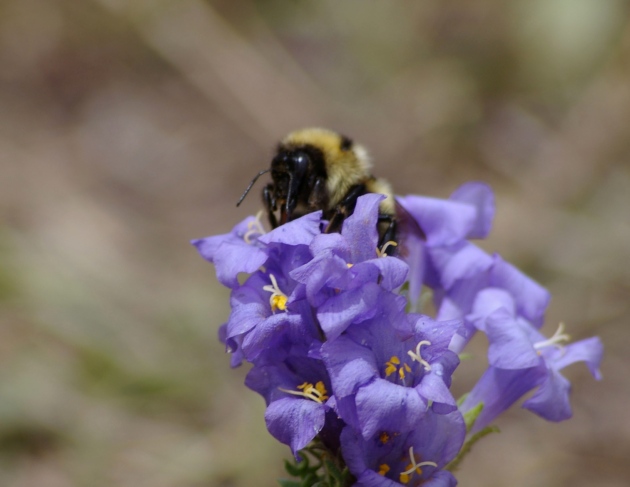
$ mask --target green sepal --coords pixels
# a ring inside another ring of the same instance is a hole
[[[321,465],[311,466],[308,457],[303,453],[300,461],[295,461],[295,464],[285,459],[285,469],[289,474],[302,480],[287,480],[283,479],[278,481],[282,487],[312,487],[318,482],[319,478],[317,471]]]
[[[457,403],[458,409],[462,405],[469,395],[469,393],[466,393],[464,394],[458,398]]]
[[[467,433],[471,431],[477,419],[483,410],[484,406],[483,402],[480,402],[470,410],[463,414],[464,420],[466,425],[466,429]],[[462,397],[465,400],[466,395]],[[460,402],[462,399],[460,397]]]
[[[316,440],[310,445],[299,452],[300,461],[295,461],[285,460],[285,470],[293,477],[298,477],[292,480],[284,479],[279,480],[281,487],[348,487],[354,483],[354,479],[345,465],[340,456],[334,455]]]
[[[278,479],[278,481],[281,487],[302,487],[303,485],[301,482],[293,480],[283,479]]]

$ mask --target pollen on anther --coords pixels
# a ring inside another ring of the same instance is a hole
[[[263,286],[263,290],[267,291],[272,293],[269,301],[273,313],[277,310],[286,311],[287,307],[288,296],[280,290],[276,279],[274,275],[270,274],[269,276],[272,283],[273,284],[269,285]]]
[[[323,382],[319,380],[314,387],[312,383],[305,382],[297,386],[297,391],[293,390],[289,390],[282,388],[278,389],[282,391],[293,395],[297,395],[314,401],[320,403],[322,403],[328,399],[327,391],[325,386]]]
[[[385,374],[387,378],[388,377],[394,373],[395,373],[398,368],[397,366],[401,363],[399,358],[396,356],[392,356],[388,362],[386,362]]]

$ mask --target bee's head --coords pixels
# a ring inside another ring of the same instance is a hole
[[[274,182],[274,191],[276,199],[280,205],[282,214],[281,219],[287,221],[291,219],[291,215],[296,207],[298,203],[300,191],[307,177],[309,169],[311,166],[311,157],[308,152],[300,148],[292,149],[283,149],[282,147],[272,161],[271,166],[271,175]]]

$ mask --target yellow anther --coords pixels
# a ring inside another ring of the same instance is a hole
[[[346,263],[347,268],[349,268],[353,267],[354,264],[350,263]]]
[[[286,309],[287,298],[286,296],[278,295],[273,295],[270,299],[270,303],[273,311],[278,310],[285,311]]]
[[[411,367],[407,364],[405,363],[399,370],[399,376],[401,380],[404,380],[406,373],[411,373],[412,371]]]
[[[267,291],[272,293],[269,301],[273,313],[277,310],[286,311],[287,309],[287,304],[288,296],[281,291],[278,286],[275,276],[272,274],[269,275],[272,284],[270,285],[263,286],[263,290]]]
[[[388,362],[386,363],[385,374],[388,378],[391,374],[395,373],[398,368],[397,366],[401,363],[397,356],[392,356]]]
[[[305,382],[302,384],[297,386],[297,391],[280,388],[278,389],[289,394],[301,396],[319,403],[322,403],[328,399],[327,391],[323,382],[319,380],[314,387],[312,383]]]
[[[384,476],[389,472],[390,468],[387,464],[381,464],[379,467],[378,475]]]

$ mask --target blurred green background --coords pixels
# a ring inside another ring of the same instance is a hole
[[[545,330],[550,335],[563,320],[575,339],[598,334],[605,343],[604,381],[596,384],[581,363],[565,370],[573,385],[574,420],[552,425],[516,407],[498,422],[503,432],[486,439],[467,457],[458,476],[463,487],[630,486],[630,422],[627,418],[630,325],[630,4],[622,0],[512,0],[381,2],[369,0],[275,1],[218,0],[0,0],[0,485],[15,487],[115,486],[126,487],[273,487],[289,451],[265,433],[263,400],[242,385],[246,368],[232,370],[215,333],[229,315],[228,292],[216,283],[213,268],[198,257],[188,240],[224,232],[260,207],[260,184],[238,210],[234,204],[255,173],[268,166],[275,142],[293,129],[316,124],[338,130],[367,145],[375,159],[374,173],[390,180],[398,194],[419,193],[444,198],[465,180],[483,180],[495,187],[498,209],[493,233],[482,245],[522,267],[554,293]],[[465,392],[486,364],[478,354],[455,376],[455,391]]]

